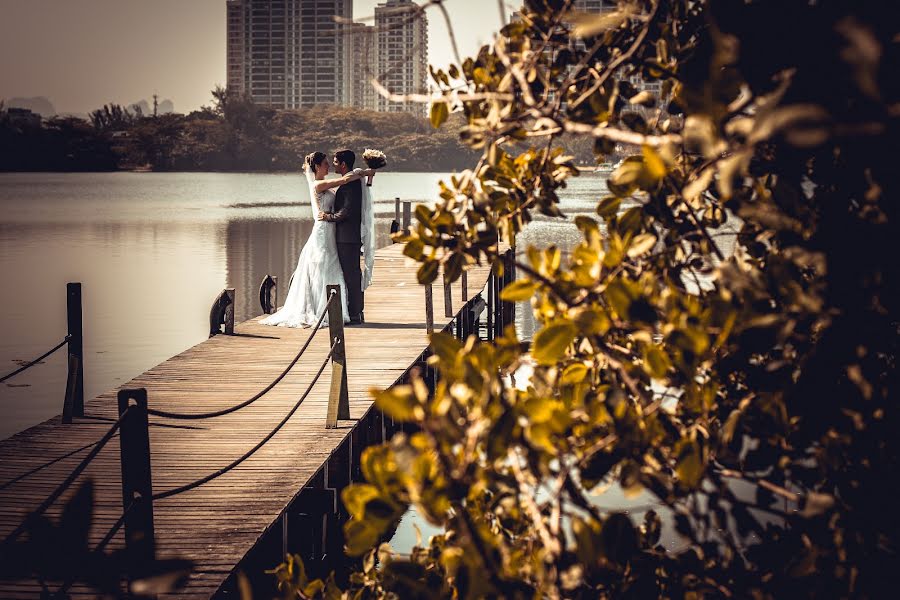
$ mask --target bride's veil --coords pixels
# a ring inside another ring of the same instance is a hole
[[[318,198],[315,190],[316,184],[315,176],[311,168],[308,164],[304,164],[303,169],[304,174],[307,180],[310,199],[310,203],[312,212],[313,220],[317,220],[319,213],[321,209],[319,205]]]
[[[362,287],[364,291],[371,284],[375,260],[375,238],[374,223],[375,219],[374,208],[374,204],[371,187],[363,183],[362,187],[361,236],[365,266],[362,278]]]

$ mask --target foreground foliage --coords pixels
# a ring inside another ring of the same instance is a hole
[[[635,149],[609,178],[610,196],[598,199],[597,218],[576,218],[583,240],[568,256],[555,247],[521,249],[520,280],[505,291],[506,300],[529,301],[542,327],[532,342],[534,372],[522,390],[505,377],[524,360],[513,330],[493,345],[435,335],[432,360],[442,378],[431,395],[422,381],[376,393],[376,405],[396,419],[415,423],[421,431],[366,451],[362,465],[367,482],[345,489],[347,553],[367,556],[365,569],[351,578],[348,597],[809,597],[877,597],[897,583],[898,559],[897,291],[898,177],[900,30],[894,10],[879,2],[635,0],[611,15],[562,18],[567,5],[557,0],[526,0],[524,13],[475,58],[433,75],[445,94],[430,109],[435,126],[457,108],[468,118],[461,137],[484,154],[475,166],[443,184],[441,205],[420,211],[404,252],[422,263],[419,280],[455,279],[466,266],[498,258],[498,238],[511,244],[536,213],[563,218],[557,193],[576,172],[556,141],[564,133],[593,139],[599,162],[619,142]],[[447,532],[422,543],[406,558],[377,545],[410,505]],[[658,508],[633,517],[604,508],[604,490],[614,482],[629,493],[648,493]],[[333,584],[305,588],[282,581],[286,595],[342,595]],[[633,75],[662,82],[661,99],[639,91],[628,80]],[[674,523],[680,544],[660,546],[661,514]],[[628,107],[668,105],[649,119]]]

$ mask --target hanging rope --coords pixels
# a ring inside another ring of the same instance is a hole
[[[182,486],[153,495],[151,500],[156,501],[183,493],[196,488],[232,470],[249,458],[278,433],[298,409],[309,394],[318,380],[332,356],[339,342],[336,337],[328,354],[304,393],[278,425],[258,443],[243,455],[228,465],[209,475]]]
[[[148,414],[159,417],[182,420],[197,420],[217,417],[232,413],[248,406],[269,392],[288,374],[309,346],[328,312],[329,306],[337,295],[333,290],[320,316],[303,346],[290,363],[278,377],[265,388],[252,397],[234,406],[222,410],[205,413],[189,414],[169,412],[155,409],[148,409]]]
[[[4,546],[16,540],[25,530],[30,520],[43,514],[65,491],[87,467],[118,430],[124,417],[130,408],[123,412],[112,426],[96,444],[86,457],[81,461],[63,482],[59,484],[53,492],[10,534],[3,541]]]
[[[50,350],[39,357],[27,363],[16,370],[0,378],[0,383],[2,383],[22,372],[37,364],[64,346],[69,341],[71,337],[70,335],[66,335],[60,343]]]

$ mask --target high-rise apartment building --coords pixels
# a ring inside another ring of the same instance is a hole
[[[377,110],[377,93],[372,85],[371,80],[376,77],[378,68],[377,63],[377,37],[376,28],[362,23],[353,23],[350,29],[349,37],[351,82],[350,87],[351,92],[350,105],[359,108],[371,110]]]
[[[375,24],[377,40],[377,76],[380,83],[392,93],[401,94],[423,94],[427,92],[427,53],[428,41],[426,16],[419,6],[410,0],[389,0],[375,7]],[[421,103],[405,103],[390,102],[380,94],[377,98],[376,108],[383,111],[400,112],[404,111],[417,112],[424,110]]]
[[[345,33],[352,15],[352,0],[226,0],[227,22],[227,85],[230,92],[244,94],[256,103],[277,108],[295,108],[317,104],[346,105],[350,103],[350,73],[348,67],[350,51]]]
[[[351,50],[349,37],[350,23],[352,19],[352,0],[294,0],[301,6],[300,17],[300,86],[300,106],[309,106],[318,104],[349,105],[351,98]]]

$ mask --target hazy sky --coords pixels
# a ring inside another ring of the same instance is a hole
[[[178,112],[187,112],[210,102],[210,92],[216,84],[224,84],[225,62],[225,0],[0,0],[0,98],[43,96],[48,98],[59,112],[86,113],[108,102],[130,104],[158,93],[161,99],[172,99]],[[473,54],[481,44],[488,42],[500,25],[500,12],[496,0],[445,0],[463,56]],[[445,65],[453,59],[443,18],[433,7],[429,12],[429,58],[434,65]],[[378,0],[354,0],[354,19],[372,15]],[[507,0],[508,5],[521,5],[521,0]]]

